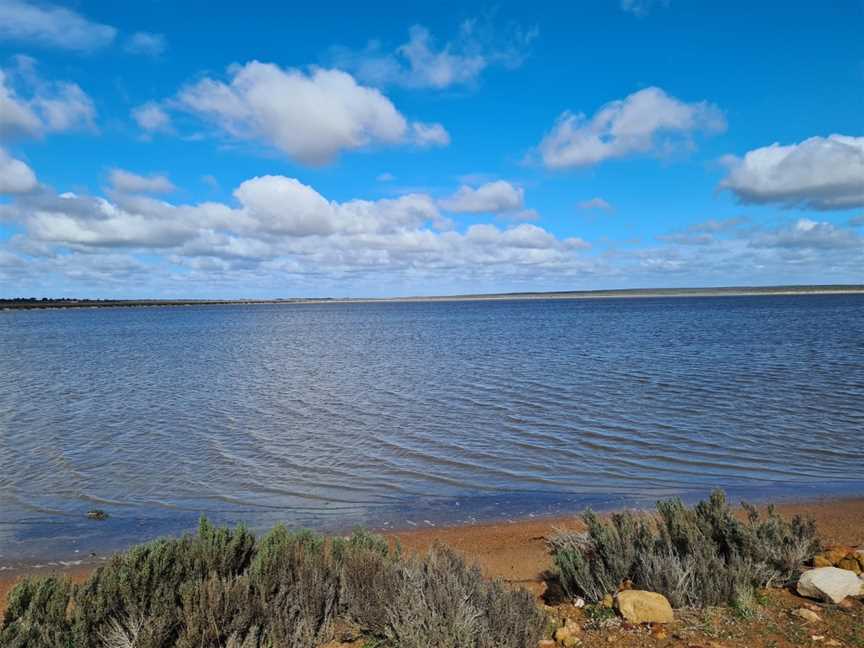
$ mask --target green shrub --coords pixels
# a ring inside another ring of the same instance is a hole
[[[14,587],[9,594],[7,607],[0,630],[0,646],[7,648],[72,648],[68,611],[74,589],[69,580],[52,577],[30,579],[23,581]]]
[[[359,530],[347,538],[327,539],[307,531],[291,531],[279,525],[257,541],[246,529],[215,528],[203,519],[196,534],[148,543],[116,555],[77,589],[64,579],[28,579],[13,589],[0,631],[0,646],[15,648],[312,648],[332,638],[334,622],[340,619],[358,624],[381,648],[520,648],[537,643],[545,621],[528,592],[508,592],[498,583],[485,580],[476,567],[468,567],[454,552],[438,547],[426,557],[403,560],[397,547],[392,552],[383,538]]]
[[[722,491],[715,491],[710,498],[689,509],[678,499],[657,502],[657,515],[652,518],[627,512],[612,515],[609,521],[602,520],[589,510],[584,514],[587,533],[558,533],[549,542],[564,592],[595,602],[616,591],[623,580],[631,580],[636,588],[663,593],[675,607],[728,604],[747,599],[755,587],[789,583],[797,576],[804,561],[816,553],[819,547],[814,523],[797,517],[787,522],[770,507],[764,518],[752,507],[744,504],[748,519],[743,522],[733,516]]]
[[[469,566],[453,551],[441,546],[435,546],[425,558],[416,558],[399,567],[397,590],[385,604],[387,621],[384,635],[391,646],[402,648],[521,648],[535,645],[542,635],[546,621],[530,594],[524,591],[508,592],[497,582],[485,579],[477,566]]]

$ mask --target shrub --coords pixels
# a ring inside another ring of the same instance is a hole
[[[583,517],[588,531],[583,534],[564,532],[556,534],[549,543],[563,588],[571,596],[581,596],[595,602],[616,591],[623,580],[632,580],[634,587],[663,593],[675,607],[719,605],[749,599],[754,587],[789,583],[797,576],[803,562],[817,552],[819,547],[814,523],[798,517],[786,522],[771,507],[763,518],[752,506],[744,504],[748,518],[743,523],[733,515],[722,492],[716,490],[710,498],[689,509],[678,499],[657,502],[657,515],[652,518],[627,512],[612,515],[610,521],[604,521],[588,510]]]
[[[5,648],[72,648],[70,629],[67,612],[72,599],[73,587],[68,580],[49,577],[25,580],[14,587],[9,594],[7,607],[0,630],[0,644]]]
[[[386,603],[387,622],[384,634],[390,645],[400,648],[494,648],[522,648],[538,643],[545,626],[545,617],[536,606],[532,596],[524,591],[506,592],[500,583],[483,578],[478,567],[470,567],[453,551],[441,546],[435,546],[424,559],[415,558],[400,568],[398,590]]]
[[[397,547],[392,552],[383,538],[359,530],[347,538],[326,539],[307,531],[291,531],[279,525],[258,541],[242,527],[234,530],[217,528],[202,520],[197,533],[145,544],[113,557],[78,588],[55,578],[26,580],[13,590],[0,632],[0,646],[11,648],[310,648],[332,638],[334,622],[339,618],[359,624],[382,648],[520,648],[535,644],[543,630],[544,618],[528,592],[508,592],[498,583],[484,579],[476,567],[469,567],[453,552],[437,546],[427,557],[403,560]]]

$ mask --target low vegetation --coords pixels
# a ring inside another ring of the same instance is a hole
[[[437,545],[425,556],[404,558],[381,538],[358,530],[351,537],[327,539],[309,532],[293,532],[279,525],[259,540],[245,529],[217,528],[202,520],[198,532],[176,539],[161,539],[115,556],[79,587],[57,578],[29,579],[12,590],[0,633],[0,644],[6,648],[311,648],[332,638],[336,622],[353,624],[381,648],[522,648],[535,645],[545,628],[545,618],[528,592],[508,590],[484,577],[452,551]]]
[[[803,563],[819,550],[814,522],[797,517],[787,522],[770,508],[764,516],[745,503],[746,519],[740,520],[732,513],[722,492],[716,490],[709,499],[689,509],[676,499],[658,502],[656,516],[627,512],[615,514],[605,521],[589,510],[583,516],[588,531],[584,533],[560,532],[549,541],[562,587],[569,596],[578,596],[595,603],[619,590],[622,585],[664,594],[675,607],[700,607],[729,604],[744,609],[752,599],[755,588],[787,584],[796,578]]]

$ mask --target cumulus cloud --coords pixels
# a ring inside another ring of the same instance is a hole
[[[167,49],[167,42],[165,36],[162,34],[141,31],[133,34],[127,39],[124,48],[128,53],[154,57],[161,56]]]
[[[485,69],[492,65],[519,66],[527,55],[530,44],[538,34],[536,29],[526,30],[514,25],[501,34],[484,21],[466,20],[461,24],[457,37],[439,47],[428,29],[420,25],[411,26],[408,40],[391,51],[385,50],[379,41],[371,41],[364,50],[357,52],[341,47],[333,48],[333,59],[336,66],[353,72],[363,81],[377,86],[400,85],[405,87],[442,89],[447,87],[474,83]]]
[[[169,193],[175,190],[174,186],[167,176],[163,175],[155,174],[147,176],[140,175],[118,168],[113,168],[109,174],[109,181],[114,190],[127,193],[151,193],[156,194]]]
[[[729,169],[728,175],[721,183],[722,188],[730,190],[744,203],[767,204],[773,203],[789,207],[800,207],[818,210],[848,209],[864,206],[864,137],[853,137],[834,134],[828,137],[813,137],[799,143],[785,146],[777,143],[750,151],[743,158],[727,157],[725,161]]]
[[[14,68],[0,69],[0,136],[23,136],[40,137],[48,133],[85,129],[94,129],[96,112],[93,101],[77,84],[63,81],[46,81],[37,75],[34,60],[27,57],[18,56]]]
[[[596,197],[579,202],[577,206],[581,209],[586,210],[594,210],[613,211],[613,206],[606,200],[600,197]]]
[[[584,114],[562,113],[551,132],[546,135],[538,147],[541,158],[546,167],[553,169],[591,166],[610,159],[656,151],[660,145],[671,146],[682,139],[687,140],[696,131],[715,132],[725,130],[726,124],[722,111],[716,106],[707,102],[687,103],[669,95],[658,87],[650,87],[634,93],[623,99],[606,104],[589,119]]]
[[[172,131],[172,121],[170,115],[162,106],[155,102],[149,102],[132,109],[132,116],[140,128],[149,134],[160,132],[165,133]]]
[[[451,141],[450,135],[442,125],[438,123],[431,123],[413,122],[411,125],[412,139],[415,144],[420,147],[445,147],[449,145]]]
[[[505,181],[501,180],[487,183],[476,188],[465,185],[461,186],[453,195],[440,201],[439,204],[446,210],[458,213],[495,213],[510,212],[520,210],[524,207],[524,190]]]
[[[34,190],[37,186],[36,175],[28,165],[21,161],[11,157],[3,148],[0,148],[0,194],[15,194],[28,192]]]
[[[115,38],[117,31],[114,27],[94,22],[71,10],[47,3],[36,3],[25,0],[3,0],[0,4],[0,40],[19,42],[31,42],[39,45],[79,51],[88,51],[109,45]]]
[[[176,100],[178,106],[210,122],[232,137],[262,141],[304,164],[321,165],[332,161],[341,151],[357,149],[377,144],[394,144],[412,139],[424,145],[443,145],[450,138],[439,124],[409,123],[388,98],[376,89],[360,85],[350,74],[339,70],[314,68],[308,74],[298,69],[283,69],[275,65],[254,61],[243,65],[230,66],[228,82],[205,78],[182,89]]]
[[[212,277],[214,273],[237,278],[238,273],[254,272],[261,276],[326,277],[423,275],[439,277],[447,273],[465,277],[466,273],[517,274],[531,275],[531,268],[543,267],[566,273],[584,262],[579,255],[589,244],[576,237],[560,239],[539,226],[525,223],[504,227],[490,224],[475,224],[463,232],[453,229],[441,215],[435,200],[427,194],[415,193],[389,199],[333,201],[296,179],[283,176],[258,176],[242,182],[233,192],[234,204],[208,202],[189,205],[176,204],[139,194],[113,192],[110,199],[68,193],[57,195],[45,189],[16,197],[11,204],[0,204],[0,219],[15,222],[23,232],[5,246],[31,267],[41,267],[35,258],[73,258],[77,255],[141,254],[162,259],[161,268],[167,273],[180,267]]]

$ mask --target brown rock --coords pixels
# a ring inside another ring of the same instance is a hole
[[[815,556],[812,562],[814,568],[825,567],[829,567],[834,566],[830,559],[821,554]]]
[[[823,552],[823,556],[829,560],[834,567],[843,559],[853,551],[850,547],[834,546]]]
[[[815,612],[809,609],[805,608],[800,608],[793,611],[792,614],[801,618],[808,622],[815,623],[821,622],[821,617]]]
[[[623,618],[632,623],[670,623],[674,621],[674,613],[668,600],[662,595],[658,593],[636,590],[627,590],[619,593],[615,601],[617,609]]]
[[[603,597],[601,602],[601,606],[605,608],[612,608],[614,604],[614,600],[612,595],[608,594]]]
[[[556,648],[556,641],[548,639],[543,639],[538,642],[537,648]]]
[[[569,639],[572,635],[570,631],[566,627],[562,627],[555,630],[553,637],[557,642],[563,643],[567,639]]]
[[[857,574],[861,574],[861,568],[857,559],[850,556],[845,558],[844,558],[837,563],[837,567],[851,571]]]

